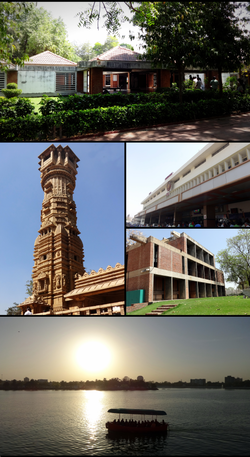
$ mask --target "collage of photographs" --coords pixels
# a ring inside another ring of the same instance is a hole
[[[2,216],[0,225],[1,281],[0,310],[0,456],[201,456],[248,456],[250,447],[250,48],[250,3],[226,2],[63,2],[5,2],[0,4],[0,199]]]

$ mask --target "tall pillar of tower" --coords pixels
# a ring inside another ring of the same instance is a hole
[[[81,275],[85,272],[83,265],[83,245],[79,235],[80,233],[77,227],[76,207],[73,196],[79,159],[67,145],[64,149],[61,145],[56,147],[52,145],[39,156],[40,161],[41,185],[44,192],[41,215],[41,226],[39,230],[39,236],[36,238],[34,250],[33,287],[33,295],[41,299],[50,305],[53,311],[59,311],[67,307],[64,300],[64,295],[74,288],[74,275],[77,273]]]

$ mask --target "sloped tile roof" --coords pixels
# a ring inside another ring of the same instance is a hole
[[[16,69],[16,65],[11,63],[9,63],[7,64],[6,61],[2,60],[0,60],[0,63],[4,65],[7,65],[8,67],[9,70],[14,70]],[[1,69],[0,71],[2,71]]]
[[[100,60],[110,61],[114,60],[121,61],[138,61],[139,59],[140,53],[136,52],[124,47],[118,46],[115,47],[103,53],[92,59],[91,60],[91,61]]]
[[[57,65],[64,66],[77,66],[77,63],[71,61],[63,57],[57,55],[49,51],[45,51],[41,53],[34,56],[30,57],[29,61],[25,61],[25,65],[46,65],[59,66]]]

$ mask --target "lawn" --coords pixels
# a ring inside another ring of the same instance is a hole
[[[127,314],[130,315],[144,315],[149,312],[154,310],[164,304],[177,304],[176,308],[165,311],[162,315],[169,315],[173,316],[184,315],[250,315],[250,299],[244,299],[242,295],[238,296],[212,297],[205,298],[182,300],[171,300],[154,303],[136,311]]]
[[[40,107],[39,102],[41,101],[42,97],[33,97],[29,98],[27,97],[31,103],[35,106],[35,112],[39,113],[39,109]],[[49,97],[52,98],[58,99],[58,97]]]

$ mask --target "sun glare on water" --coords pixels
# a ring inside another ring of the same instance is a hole
[[[76,356],[77,362],[82,369],[89,372],[97,372],[101,371],[109,366],[111,361],[111,354],[109,349],[102,343],[98,341],[88,341],[79,347],[77,351]]]

